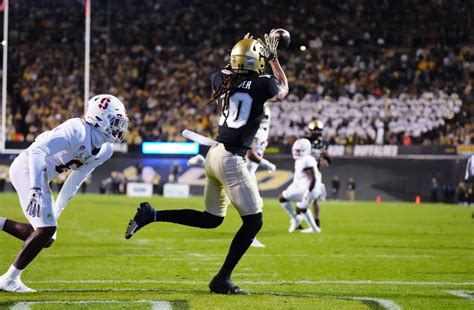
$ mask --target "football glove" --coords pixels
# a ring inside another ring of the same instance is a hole
[[[249,31],[244,37],[243,39],[253,39],[253,35],[252,34],[251,36]]]
[[[32,188],[30,191],[28,199],[29,203],[26,210],[30,216],[35,217],[41,217],[42,200],[42,196],[41,189],[39,188]]]
[[[203,167],[205,164],[205,158],[200,154],[197,155],[192,157],[187,161],[187,166],[198,166]]]
[[[264,47],[265,53],[265,57],[267,62],[273,59],[277,59],[277,51],[279,40],[274,36],[269,36],[268,34],[264,34],[264,38],[265,42],[263,42],[263,40],[259,38],[257,39],[260,44]]]
[[[264,167],[262,168],[267,169],[268,172],[272,173],[276,171],[276,165],[263,158],[262,158],[259,164],[259,166]]]

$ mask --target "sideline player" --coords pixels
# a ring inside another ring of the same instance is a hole
[[[311,154],[311,144],[308,139],[302,138],[295,141],[292,147],[292,155],[295,161],[295,168],[293,181],[280,195],[279,200],[281,205],[290,216],[291,220],[289,231],[291,233],[296,230],[304,218],[311,227],[300,231],[304,233],[319,233],[321,230],[316,224],[313,216],[309,207],[317,196],[316,178],[316,174],[318,170],[316,160]],[[297,203],[297,212],[295,213],[291,205],[292,201]]]
[[[255,40],[247,36],[233,47],[230,58],[232,73],[224,75],[221,71],[214,76],[213,83],[215,91],[208,102],[214,102],[223,95],[222,113],[219,121],[218,144],[211,147],[206,157],[205,170],[207,177],[204,196],[205,204],[205,211],[187,209],[181,210],[154,210],[148,202],[142,203],[127,228],[125,238],[129,238],[139,229],[152,222],[169,222],[201,228],[217,228],[223,221],[230,201],[235,206],[244,222],[233,239],[223,266],[209,284],[210,292],[222,294],[250,294],[246,291],[242,290],[231,281],[231,275],[238,262],[245,253],[262,226],[262,200],[259,194],[256,182],[247,169],[244,157],[251,145],[264,113],[264,103],[268,100],[282,100],[288,93],[288,82],[277,58],[278,40],[265,34],[265,42]],[[263,75],[266,62],[270,65],[274,75]]]
[[[317,226],[321,228],[320,221],[320,208],[318,200],[325,200],[327,195],[326,191],[326,187],[322,181],[322,175],[320,171],[320,167],[328,167],[332,162],[330,157],[327,152],[328,146],[327,141],[323,140],[323,136],[324,124],[319,120],[313,120],[308,126],[310,133],[309,139],[312,145],[311,153],[315,158],[317,162],[316,183],[317,190],[319,194],[315,199],[312,205],[314,213],[315,223],[316,221]]]
[[[89,100],[85,119],[75,118],[69,119],[52,130],[45,132],[38,136],[30,147],[20,153],[12,163],[10,169],[10,179],[18,195],[22,210],[29,223],[21,223],[8,219],[0,218],[0,229],[17,238],[25,241],[17,257],[6,273],[0,277],[0,290],[14,292],[36,292],[21,281],[20,276],[23,271],[43,249],[51,246],[54,241],[58,218],[70,200],[74,196],[81,184],[92,171],[112,156],[112,142],[122,142],[128,126],[128,120],[123,103],[117,98],[111,95],[104,94],[95,96]],[[74,170],[66,180],[55,202],[48,182],[53,178],[70,170]]]

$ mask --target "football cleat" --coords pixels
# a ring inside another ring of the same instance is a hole
[[[299,216],[297,216],[295,220],[293,217],[290,221],[289,233],[292,233],[300,226],[303,219]]]
[[[6,278],[2,276],[1,278],[0,276],[0,291],[12,292],[21,293],[33,293],[37,291],[26,286],[19,278],[13,279]]]
[[[247,291],[241,289],[237,286],[234,285],[230,279],[225,279],[215,276],[209,284],[210,293],[211,292],[218,294],[239,295],[249,295],[251,294]]]
[[[264,248],[265,246],[265,245],[255,238],[254,238],[251,244],[251,247],[255,247]]]
[[[321,229],[314,230],[314,229],[310,227],[311,228],[307,228],[299,231],[302,233],[320,233],[321,231]]]
[[[147,201],[139,204],[140,205],[133,219],[129,223],[126,230],[125,235],[125,239],[130,239],[134,234],[144,226],[156,220],[156,212]]]

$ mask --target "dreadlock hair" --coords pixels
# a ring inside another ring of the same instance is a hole
[[[222,112],[225,113],[229,106],[229,97],[230,99],[232,89],[250,76],[254,72],[246,74],[232,73],[225,76],[223,80],[217,89],[213,93],[207,103],[213,103],[218,99],[224,94],[225,94],[222,106]]]

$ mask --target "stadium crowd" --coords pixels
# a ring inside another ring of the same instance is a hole
[[[310,114],[294,113],[284,114],[286,103],[274,107],[287,135],[278,132],[273,141],[290,142],[293,134],[304,127],[310,117],[320,117],[327,122],[327,134],[337,143],[374,143],[378,128],[384,127],[383,143],[405,143],[407,135],[413,143],[467,143],[473,134],[471,115],[460,108],[460,101],[464,106],[473,104],[472,89],[474,69],[471,27],[472,9],[467,1],[428,1],[422,4],[416,1],[405,2],[357,0],[328,2],[302,1],[287,3],[241,1],[237,4],[226,1],[120,1],[93,2],[91,41],[91,95],[100,92],[109,92],[121,96],[130,108],[131,126],[127,139],[129,143],[137,144],[145,140],[173,141],[181,140],[180,132],[186,128],[215,137],[218,107],[206,103],[210,93],[209,76],[226,64],[228,51],[235,41],[249,31],[256,35],[275,27],[286,27],[292,35],[292,49],[280,51],[280,57],[288,77],[291,90],[288,100],[293,106],[311,110]],[[9,85],[8,92],[10,105],[7,134],[10,141],[32,141],[37,134],[54,126],[66,118],[81,114],[83,110],[84,48],[83,36],[84,22],[83,4],[78,1],[12,1],[10,10]],[[435,113],[424,128],[405,128],[407,124],[414,124],[430,111]],[[362,124],[366,133],[355,132],[354,128]],[[205,17],[214,16],[211,30]],[[343,113],[343,117],[331,118],[329,113]],[[373,113],[374,107],[382,107],[381,114]],[[407,111],[419,113],[416,117]],[[357,115],[345,115],[351,111]]]

